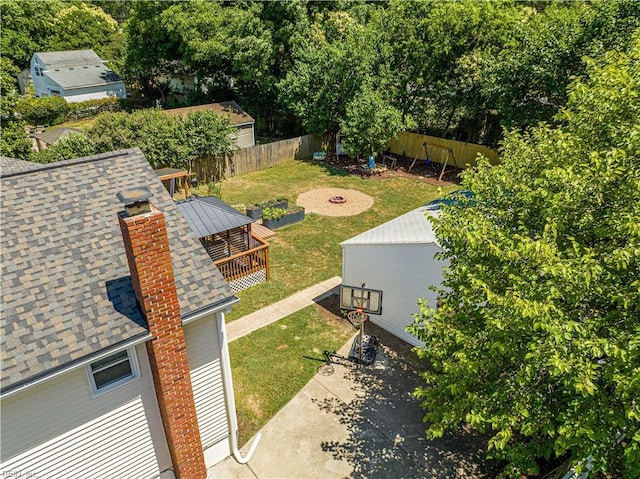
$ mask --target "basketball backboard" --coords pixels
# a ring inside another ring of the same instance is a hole
[[[361,309],[366,313],[380,315],[382,308],[382,291],[361,287],[357,287],[345,285],[341,285],[340,290],[340,305],[341,309]]]

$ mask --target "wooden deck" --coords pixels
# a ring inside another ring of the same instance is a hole
[[[268,281],[269,277],[269,263],[268,250],[269,244],[254,233],[253,235],[258,245],[252,249],[234,254],[228,257],[213,261],[225,278],[229,283],[239,280],[244,277],[249,277],[259,272],[264,272],[264,281]]]
[[[276,235],[276,233],[270,229],[265,227],[261,223],[256,222],[251,225],[252,233],[256,236],[264,240],[268,240],[274,238]]]

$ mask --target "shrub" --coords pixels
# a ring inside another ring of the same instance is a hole
[[[70,107],[64,98],[57,96],[39,98],[30,96],[23,96],[17,101],[16,109],[21,118],[29,124],[36,125],[43,125],[48,126],[63,123],[66,119]]]
[[[117,98],[104,98],[102,99],[88,100],[86,101],[68,104],[68,109],[69,109],[67,117],[70,120],[76,120],[95,116],[101,113],[119,111],[122,109],[122,102]]]

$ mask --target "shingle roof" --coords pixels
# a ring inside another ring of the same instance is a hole
[[[27,171],[41,168],[43,164],[1,156],[0,157],[0,175],[10,174],[14,173]]]
[[[209,197],[196,197],[190,198],[177,202],[176,205],[187,221],[198,238],[202,238],[211,235],[249,224],[254,222],[254,220],[239,212],[232,207],[216,197],[211,196]]]
[[[70,67],[86,65],[95,65],[102,64],[102,60],[100,58],[93,50],[89,49],[85,50],[72,50],[64,51],[42,52],[37,52],[36,55],[50,68]]]
[[[51,68],[43,73],[56,83],[66,90],[71,89],[99,85],[107,85],[115,83],[122,82],[122,78],[102,64],[94,65],[70,67]]]
[[[33,169],[28,165],[13,163],[16,168],[10,173],[3,169],[0,192],[2,202],[0,247],[1,267],[1,322],[2,388],[4,392],[91,357],[103,350],[148,335],[146,325],[136,305],[117,216],[122,207],[116,197],[117,192],[144,185],[152,190],[151,202],[165,214],[181,314],[184,318],[210,307],[221,306],[234,299],[233,293],[196,238],[140,150],[132,149],[45,165]]]
[[[366,244],[397,244],[436,243],[437,239],[428,216],[436,216],[439,210],[431,205],[425,205],[417,208],[405,214],[362,233],[341,243],[341,245]]]
[[[234,101],[226,101],[223,102],[201,105],[165,110],[166,113],[173,115],[179,115],[185,117],[191,112],[200,111],[207,111],[212,110],[220,114],[228,115],[230,124],[233,125],[237,125],[251,123],[255,123],[255,120],[248,114]]]
[[[42,133],[38,133],[31,135],[34,137],[49,145],[55,144],[59,139],[63,137],[67,137],[74,134],[81,134],[85,133],[81,130],[73,128],[53,128],[53,129],[46,131]]]

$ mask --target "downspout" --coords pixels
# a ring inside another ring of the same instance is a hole
[[[233,455],[237,462],[241,464],[246,464],[251,458],[261,438],[261,433],[257,434],[254,441],[249,450],[246,457],[242,457],[238,447],[238,441],[237,432],[238,428],[235,403],[229,354],[226,329],[224,318],[224,313],[220,312],[216,316],[218,327],[219,341],[221,353],[221,365],[223,380],[223,386],[227,411],[230,422],[231,446]]]

